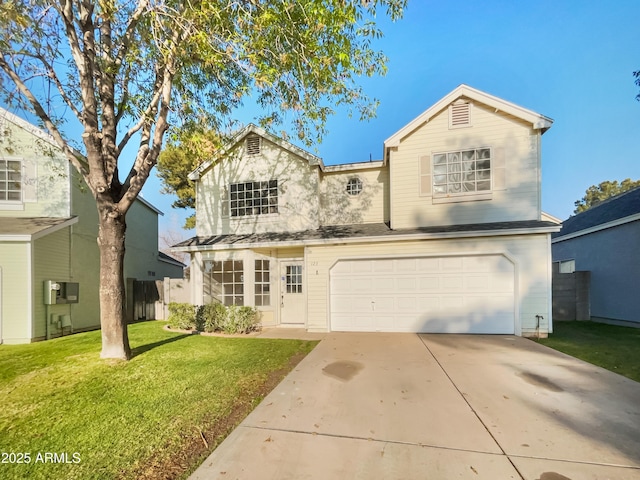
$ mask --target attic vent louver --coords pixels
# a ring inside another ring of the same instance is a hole
[[[471,125],[470,116],[470,103],[460,100],[450,105],[450,128],[462,127]]]
[[[255,155],[260,154],[261,150],[261,137],[257,135],[249,135],[246,140],[246,151],[248,155]]]

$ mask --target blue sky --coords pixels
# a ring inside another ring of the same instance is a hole
[[[395,24],[385,20],[381,22],[385,35],[375,46],[389,57],[387,76],[362,80],[367,93],[381,101],[377,117],[369,122],[359,122],[340,112],[328,122],[329,132],[317,152],[327,165],[381,158],[383,141],[460,84],[466,84],[552,118],[555,124],[542,137],[542,192],[543,210],[564,220],[573,213],[574,205],[588,187],[606,180],[640,179],[640,103],[634,98],[640,92],[631,73],[640,69],[640,29],[637,23],[640,16],[640,0],[579,1],[546,0],[533,2],[498,0],[479,1],[463,0],[434,1],[428,0],[410,0],[404,18]],[[169,206],[170,199],[159,198],[155,181],[145,188],[145,197],[165,211],[165,225],[177,221]],[[248,107],[238,113],[241,121],[248,124],[255,112]]]

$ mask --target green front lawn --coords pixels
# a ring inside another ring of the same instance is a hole
[[[539,342],[554,349],[620,374],[636,381],[640,382],[640,329],[635,328],[615,326],[593,322],[554,322],[554,333],[547,339],[540,339]]]
[[[147,322],[129,326],[134,357],[128,362],[99,360],[100,331],[89,332],[34,344],[14,346],[0,344],[0,478],[52,479],[177,478],[191,472],[242,419],[317,342],[247,338],[225,338],[174,333],[163,330],[163,322]]]

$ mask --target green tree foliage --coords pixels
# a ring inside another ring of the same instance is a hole
[[[640,86],[640,71],[636,71],[632,73],[635,78],[635,83],[639,88]],[[639,93],[636,97],[637,100],[640,101],[640,95]]]
[[[620,183],[616,180],[612,181],[605,181],[597,185],[590,186],[586,191],[584,197],[575,202],[576,209],[574,211],[575,215],[588,209],[609,198],[627,191],[636,187],[640,186],[640,180],[632,181],[629,177]]]
[[[125,217],[158,160],[166,132],[173,126],[188,131],[204,128],[223,132],[233,111],[249,93],[265,111],[257,121],[266,127],[282,122],[284,112],[290,112],[297,137],[309,145],[318,141],[325,132],[325,122],[337,104],[346,106],[361,118],[372,117],[377,102],[368,98],[358,83],[360,77],[385,73],[386,57],[372,48],[372,42],[382,34],[374,20],[381,9],[394,20],[401,17],[407,0],[196,0],[188,2],[181,0],[8,0],[0,2],[0,93],[5,104],[34,113],[84,179],[96,200],[99,219],[102,345],[101,357],[129,358],[130,351],[124,314],[124,283],[123,274]],[[78,125],[82,133],[76,137],[71,135]],[[122,155],[128,145],[134,152]]]
[[[187,176],[199,165],[205,161],[211,159],[222,145],[224,137],[212,130],[186,130],[181,137],[173,139],[161,153],[158,158],[157,173],[163,183],[162,193],[174,194],[178,199],[172,203],[173,208],[195,209],[195,190],[193,182]],[[186,219],[184,229],[190,229],[195,227],[195,213]]]

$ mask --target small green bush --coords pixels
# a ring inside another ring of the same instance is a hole
[[[223,305],[219,303],[213,303],[209,304],[203,305],[198,308],[197,319],[197,324],[198,330],[210,333],[222,330],[227,316],[227,308]]]
[[[254,331],[259,330],[259,313],[254,307],[230,305],[232,306],[227,307],[227,317],[222,330],[224,333],[231,334],[241,333],[245,334]]]
[[[179,329],[190,330],[196,328],[196,307],[187,303],[181,303],[173,302],[168,304],[169,315],[168,320],[169,327]]]
[[[170,328],[190,330],[194,329],[203,332],[220,332],[228,334],[247,334],[260,329],[259,318],[259,311],[253,307],[232,305],[227,307],[219,303],[208,304],[197,307],[187,303],[173,303],[168,304],[169,313],[168,324]]]

